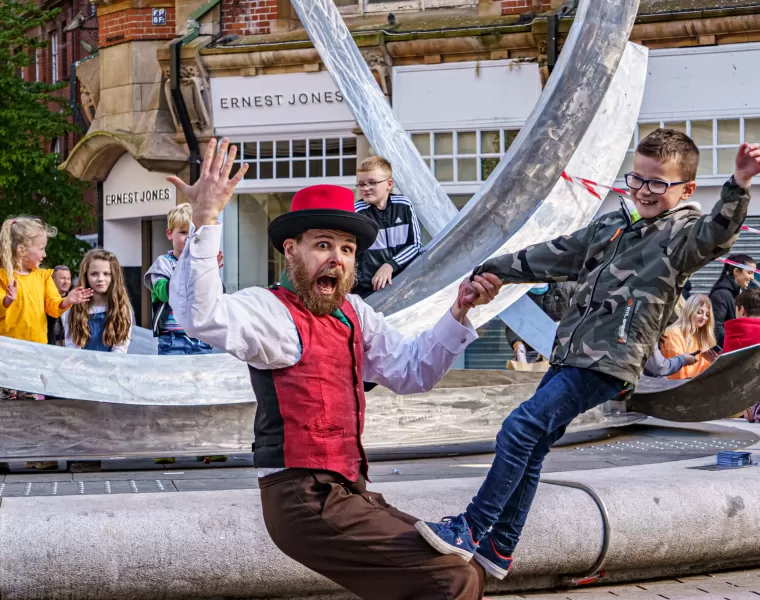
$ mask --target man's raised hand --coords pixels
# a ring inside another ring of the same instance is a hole
[[[248,168],[248,164],[244,163],[233,178],[229,178],[237,151],[237,146],[230,147],[228,138],[224,138],[218,145],[214,138],[209,141],[201,170],[200,178],[191,186],[175,176],[168,177],[168,181],[175,185],[184,195],[193,208],[193,223],[198,228],[202,226],[214,224],[234,193],[236,187],[245,174]]]

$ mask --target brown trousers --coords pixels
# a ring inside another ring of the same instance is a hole
[[[260,479],[263,514],[268,533],[279,549],[293,559],[339,584],[364,600],[481,600],[483,593],[483,572],[453,555],[441,555],[430,547],[419,535],[413,526],[417,519],[388,505],[382,495],[367,491],[364,479],[352,484],[335,473],[297,469],[291,469]]]

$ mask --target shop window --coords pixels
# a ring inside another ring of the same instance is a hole
[[[309,138],[285,140],[237,142],[238,151],[235,171],[244,163],[250,164],[244,179],[251,180],[273,180],[336,177],[353,177],[356,172],[357,161],[356,156],[357,149],[355,137],[334,137],[330,138]]]
[[[735,157],[739,146],[743,141],[754,142],[760,139],[760,117],[724,119],[699,119],[679,121],[666,121],[638,123],[619,173],[618,178],[622,179],[623,175],[632,170],[635,149],[639,142],[650,133],[660,127],[672,128],[687,134],[693,139],[700,151],[700,162],[697,177],[729,176],[733,172]]]
[[[520,130],[513,129],[429,132],[416,132],[411,134],[411,139],[422,157],[434,173],[440,183],[478,183],[484,181],[498,164],[502,156],[513,142]]]

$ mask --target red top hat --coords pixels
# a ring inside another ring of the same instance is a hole
[[[290,212],[277,217],[269,224],[268,231],[269,237],[273,245],[279,252],[284,253],[283,244],[286,239],[293,238],[310,229],[323,229],[341,231],[357,236],[357,253],[366,250],[374,243],[378,232],[378,225],[371,219],[354,211],[354,195],[351,190],[339,186],[322,184],[308,187],[297,192],[292,201]]]

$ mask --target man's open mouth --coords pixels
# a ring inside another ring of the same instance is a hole
[[[320,293],[325,294],[331,294],[335,291],[337,284],[337,277],[329,276],[322,276],[317,279],[317,286]]]

